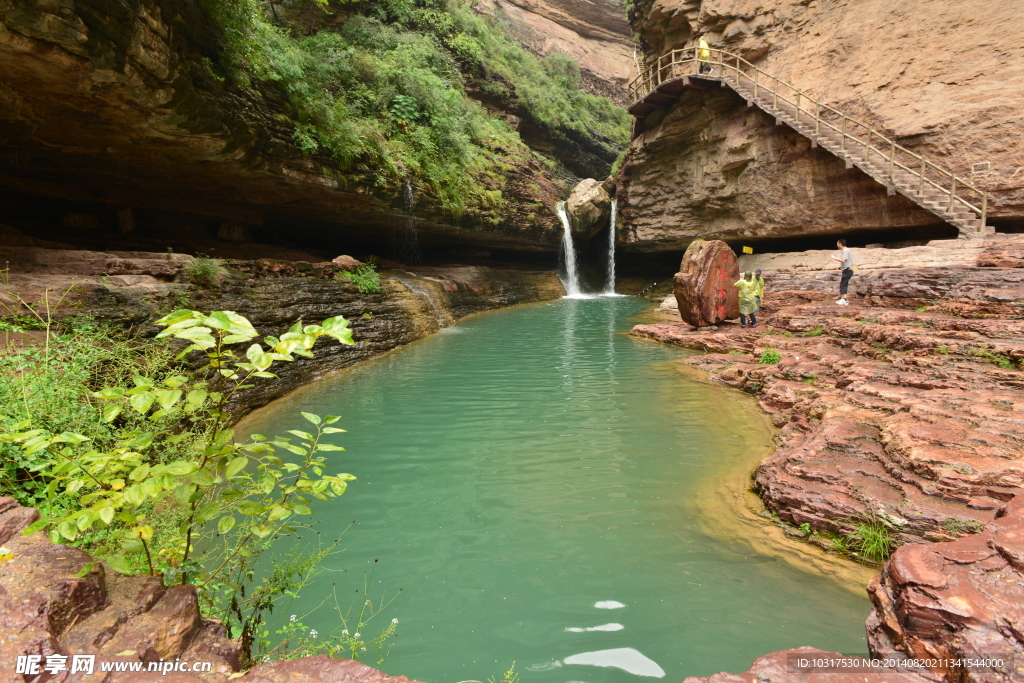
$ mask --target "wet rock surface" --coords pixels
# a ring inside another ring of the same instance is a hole
[[[715,325],[729,319],[736,319],[739,313],[737,289],[733,285],[740,278],[735,254],[727,244],[718,240],[702,241],[693,242],[684,253],[679,272],[674,277],[674,297],[678,311],[683,321],[696,328]]]
[[[119,575],[77,548],[52,544],[41,532],[23,537],[20,532],[39,515],[34,510],[20,507],[11,498],[0,498],[0,530],[14,535],[2,542],[15,556],[0,565],[0,662],[0,682],[13,683],[52,681],[69,682],[138,683],[169,680],[174,683],[221,683],[239,678],[241,650],[238,643],[227,638],[219,621],[202,618],[194,586],[163,586],[160,577]],[[358,662],[321,656],[259,664],[239,679],[255,683],[409,683],[406,677],[392,677]],[[64,671],[34,675],[15,673],[13,664],[20,655],[48,656],[63,655],[69,664],[73,655],[96,655],[94,673]],[[209,672],[161,672],[161,661],[210,662]],[[101,672],[99,661],[141,666],[141,671]]]
[[[590,177],[580,182],[573,190],[566,203],[566,210],[569,217],[571,229],[575,236],[588,240],[603,228],[607,226],[610,214],[611,199],[600,182]]]
[[[1018,363],[1024,358],[1022,269],[966,268],[866,272],[855,276],[849,307],[832,304],[837,278],[836,273],[766,273],[765,332],[740,331],[734,323],[721,324],[717,331],[692,331],[688,323],[637,325],[633,334],[708,352],[683,361],[707,370],[711,379],[753,393],[779,426],[776,451],[757,468],[754,485],[766,506],[784,520],[825,533],[852,534],[856,520],[885,519],[898,543],[945,541],[980,530],[1003,504],[1024,489],[1024,377]],[[759,363],[768,348],[780,355],[779,363]]]
[[[983,665],[966,672],[963,667],[943,666],[933,672],[938,680],[992,683],[1024,680],[1024,635],[1020,629],[1024,619],[1024,496],[1018,496],[999,511],[983,532],[951,542],[906,546],[898,549],[880,574],[867,587],[874,607],[866,623],[869,645],[876,657],[905,656],[923,659],[1003,659],[1003,666]]]
[[[261,334],[279,336],[296,323],[312,324],[337,315],[348,319],[356,344],[348,347],[333,340],[319,340],[314,359],[302,358],[274,369],[279,379],[254,381],[252,387],[237,394],[231,410],[237,417],[326,374],[379,355],[451,325],[464,316],[501,307],[562,297],[564,290],[555,273],[524,268],[493,268],[478,266],[417,266],[414,270],[382,270],[380,292],[360,292],[343,272],[350,266],[334,262],[285,261],[276,259],[224,260],[214,282],[198,286],[188,268],[195,262],[192,256],[141,252],[98,252],[0,246],[0,254],[14,259],[6,287],[0,288],[0,302],[17,308],[17,297],[36,305],[51,301],[59,318],[83,314],[124,327],[146,337],[160,331],[153,321],[173,310],[187,306],[199,310],[233,310],[247,317]]]

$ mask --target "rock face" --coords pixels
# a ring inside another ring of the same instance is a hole
[[[125,2],[62,0],[53,5],[18,1],[0,2],[0,168],[0,193],[5,211],[11,207],[11,195],[41,197],[89,207],[89,214],[73,209],[63,227],[101,226],[112,221],[125,233],[136,227],[128,208],[181,212],[228,222],[225,239],[237,239],[256,229],[287,242],[299,234],[322,242],[333,239],[352,244],[370,240],[379,245],[390,224],[407,221],[403,188],[380,189],[358,172],[341,172],[330,158],[304,156],[295,145],[292,126],[281,118],[279,95],[215,81],[203,65],[217,55],[216,38],[199,4],[190,0],[131,0]],[[469,244],[542,251],[557,250],[560,226],[551,209],[565,188],[539,161],[509,153],[488,190],[500,192],[516,210],[474,209],[458,220],[442,209],[429,192],[413,187],[422,242]]]
[[[594,94],[608,96],[619,104],[625,104],[626,96],[625,85],[634,75],[633,51],[634,47],[624,5],[617,0],[485,0],[477,6],[486,11],[503,13],[522,44],[539,55],[566,54],[577,60],[583,72],[583,85]]]
[[[674,294],[679,314],[683,321],[695,327],[702,327],[715,325],[729,319],[737,319],[739,312],[737,290],[733,285],[739,278],[736,255],[729,246],[723,242],[715,240],[706,241],[702,240],[691,243],[687,249],[681,262],[680,271],[674,276]]]
[[[868,640],[872,653],[881,657],[905,655],[914,658],[976,658],[1000,656],[1007,661],[1003,667],[985,666],[968,671],[955,667],[945,667],[936,672],[946,680],[979,683],[1020,681],[1022,675],[1021,662],[1024,651],[1019,625],[1024,621],[1024,496],[1017,496],[997,513],[995,520],[981,533],[951,542],[906,546],[898,549],[880,574],[867,587],[874,607],[867,621]]]
[[[569,217],[571,229],[575,236],[585,239],[589,239],[598,233],[602,228],[606,227],[610,216],[611,199],[601,183],[589,177],[580,182],[573,190],[566,203],[566,210]]]
[[[196,591],[192,586],[163,587],[160,577],[119,575],[77,548],[53,544],[41,533],[23,537],[20,532],[39,516],[34,509],[20,507],[12,498],[0,498],[0,543],[13,552],[14,559],[0,564],[0,660],[7,663],[0,674],[2,683],[24,683],[26,676],[15,672],[13,664],[21,654],[41,656],[43,665],[48,655],[64,655],[68,671],[74,655],[94,655],[94,673],[43,674],[38,680],[77,682],[102,678],[106,683],[142,683],[159,680],[174,683],[224,683],[230,679],[256,683],[290,681],[317,683],[409,683],[406,677],[393,677],[354,661],[321,656],[259,664],[239,679],[240,645],[226,638],[221,623],[201,617]],[[200,674],[149,670],[150,663],[179,660],[212,663],[211,671]],[[141,672],[101,674],[99,661],[141,665]]]
[[[1024,222],[1024,151],[1014,140],[1024,109],[1024,6],[992,0],[969,6],[952,1],[914,0],[895,4],[882,0],[853,3],[848,0],[786,0],[768,4],[744,0],[640,0],[631,11],[631,22],[642,37],[648,61],[705,34],[711,44],[739,54],[774,76],[831,105],[991,192],[989,207],[994,224],[1010,226]],[[936,225],[936,218],[900,196],[887,197],[883,187],[820,149],[812,149],[809,141],[728,91],[713,87],[704,91],[690,90],[667,110],[649,115],[631,149],[621,180],[629,202],[622,201],[623,222],[632,233],[628,248],[639,250],[677,249],[695,236],[735,239],[751,236],[788,236],[836,233],[853,230]]]
[[[706,677],[687,677],[682,683],[802,683],[820,680],[829,683],[935,683],[933,678],[909,672],[844,672],[837,669],[826,673],[808,673],[796,667],[801,660],[830,659],[842,658],[847,665],[856,665],[861,658],[821,650],[811,647],[801,647],[772,653],[756,659],[748,671],[741,674],[719,673]]]
[[[685,324],[639,325],[633,333],[711,353],[684,361],[705,368],[714,380],[754,393],[780,429],[777,450],[758,467],[754,486],[768,508],[795,525],[807,524],[823,533],[854,534],[854,519],[884,519],[897,543],[950,540],[957,535],[980,530],[1005,503],[1024,488],[1024,375],[1019,366],[1023,359],[1024,269],[949,267],[858,271],[851,284],[851,306],[830,304],[839,280],[836,271],[766,272],[765,334],[738,331],[731,323],[714,332],[694,332]],[[760,364],[758,359],[769,346],[782,356],[778,364]]]
[[[54,302],[73,286],[57,316],[86,313],[100,320],[127,327],[141,334],[155,334],[156,309],[167,311],[184,306],[205,310],[233,310],[249,318],[261,334],[280,335],[299,320],[310,322],[340,315],[349,320],[357,344],[352,347],[321,339],[314,359],[300,358],[275,370],[281,379],[254,383],[252,388],[239,393],[231,409],[237,417],[327,373],[344,368],[426,336],[472,313],[516,304],[562,297],[565,291],[554,272],[465,266],[417,267],[417,271],[383,271],[381,291],[361,293],[341,273],[347,267],[335,262],[314,263],[271,259],[224,260],[216,288],[194,285],[188,269],[194,258],[186,255],[127,252],[111,253],[20,247],[0,247],[0,258],[10,259],[12,272],[7,276],[7,287],[0,289],[0,302],[16,306],[15,292],[30,304],[48,297]]]

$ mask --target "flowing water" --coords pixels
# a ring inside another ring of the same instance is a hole
[[[316,512],[330,535],[356,520],[343,539],[344,552],[327,560],[328,571],[276,620],[312,608],[336,586],[356,602],[363,600],[362,572],[374,569],[374,593],[403,591],[376,624],[376,634],[394,617],[401,621],[394,651],[381,669],[429,683],[447,683],[498,676],[514,661],[522,683],[619,683],[745,670],[754,658],[778,649],[807,645],[863,653],[867,600],[828,580],[707,534],[700,513],[702,496],[716,495],[715,483],[738,468],[749,469],[766,454],[771,434],[753,401],[737,392],[688,379],[677,370],[683,351],[623,335],[647,304],[633,297],[560,300],[477,316],[381,358],[320,381],[254,415],[239,429],[269,434],[305,428],[298,411],[340,415],[348,433],[334,439],[348,451],[331,454],[332,470],[359,476],[342,498],[318,505]],[[328,611],[303,619],[323,637],[337,625]]]
[[[609,235],[608,244],[605,287],[603,293],[607,295],[610,294],[615,294],[615,283],[616,279],[615,262],[615,251],[617,208],[617,200],[611,200]]]
[[[582,293],[578,271],[578,263],[565,202],[559,202],[556,206],[556,212],[560,219],[563,227],[562,252],[562,261],[564,270],[563,283],[568,297],[580,297]]]

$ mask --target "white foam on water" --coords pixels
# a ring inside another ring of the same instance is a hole
[[[618,623],[610,623],[592,627],[567,627],[564,631],[571,632],[617,631],[623,630],[624,626]]]
[[[604,601],[599,601],[594,604],[594,607],[600,609],[613,609],[624,608],[626,605],[620,602],[612,600],[608,600]]]
[[[564,659],[564,664],[575,664],[620,669],[632,674],[640,676],[659,678],[665,677],[666,673],[658,664],[635,649],[631,648],[617,648],[612,649],[581,653]]]

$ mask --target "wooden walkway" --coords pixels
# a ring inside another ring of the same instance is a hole
[[[962,178],[898,144],[866,125],[810,97],[798,89],[766,73],[741,57],[718,49],[710,49],[710,59],[703,63],[711,66],[711,73],[699,73],[702,62],[695,58],[693,49],[674,51],[663,56],[646,72],[630,83],[630,114],[641,119],[656,108],[669,108],[686,89],[705,89],[722,85],[729,87],[746,100],[748,106],[756,106],[775,118],[778,125],[784,123],[809,139],[813,146],[819,146],[845,161],[847,168],[855,166],[886,187],[890,194],[900,193],[959,230],[962,237],[976,237],[995,231],[986,224],[988,195]]]

